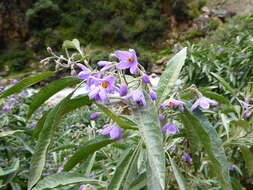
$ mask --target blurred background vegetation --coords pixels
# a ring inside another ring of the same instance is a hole
[[[210,72],[217,72],[234,83],[236,77],[252,80],[249,76],[250,72],[243,62],[252,64],[252,55],[248,55],[252,50],[252,36],[253,30],[252,18],[249,13],[253,10],[249,0],[233,2],[233,0],[223,1],[197,0],[102,0],[96,1],[90,0],[1,0],[0,5],[0,77],[13,76],[22,73],[41,70],[43,66],[38,62],[48,55],[45,47],[50,47],[55,51],[61,53],[61,44],[65,40],[79,39],[83,46],[88,46],[91,50],[91,63],[103,59],[108,59],[107,55],[118,48],[132,48],[136,49],[140,57],[141,62],[148,67],[150,72],[160,74],[165,58],[179,50],[181,46],[189,46],[192,54],[185,69],[190,74],[187,80],[201,85],[204,81],[210,80]],[[243,53],[239,51],[238,42],[243,49]],[[239,12],[247,16],[234,15]],[[227,56],[231,59],[227,65]],[[230,74],[222,69],[229,69]],[[209,40],[213,41],[211,45]]]

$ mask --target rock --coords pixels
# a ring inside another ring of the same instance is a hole
[[[159,65],[166,64],[168,60],[168,56],[166,56],[156,61],[156,64]]]

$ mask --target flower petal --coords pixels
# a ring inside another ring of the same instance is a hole
[[[192,111],[196,109],[199,105],[199,100],[196,100],[194,104],[192,105],[190,110]]]

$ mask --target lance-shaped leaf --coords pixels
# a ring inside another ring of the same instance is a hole
[[[69,185],[80,184],[88,184],[100,186],[104,186],[106,185],[104,182],[90,178],[87,178],[80,174],[70,173],[61,172],[61,173],[48,176],[41,180],[32,190],[39,190],[54,189],[58,187],[61,187]]]
[[[94,100],[90,100],[88,96],[84,95],[81,95],[67,101],[63,108],[62,113],[62,115],[66,114],[74,110],[86,105],[90,105],[93,101]],[[44,113],[41,119],[39,120],[33,133],[33,138],[38,138],[38,136],[42,129],[46,118],[48,113],[51,111],[49,110],[45,112]]]
[[[154,103],[151,99],[145,91],[144,94],[146,101],[146,106],[139,106],[137,109],[133,110],[136,122],[137,123],[144,142],[146,146],[148,159],[148,166],[150,167],[150,171],[147,175],[151,177],[151,179],[147,180],[147,185],[151,188],[155,186],[156,190],[161,190],[165,189],[165,153],[162,145],[163,137],[161,131],[159,118],[157,109]]]
[[[253,174],[253,155],[251,151],[248,147],[244,146],[240,146],[240,149],[242,153],[244,161],[245,161],[245,166],[247,170],[249,176],[252,176]]]
[[[121,159],[118,165],[110,183],[108,187],[108,190],[120,190],[123,180],[124,179],[126,175],[128,170],[131,163],[131,161],[134,155],[133,153],[133,149],[130,148],[126,150]]]
[[[186,183],[185,185],[184,179],[176,164],[172,158],[171,158],[168,154],[169,158],[173,171],[174,175],[179,186],[179,189],[181,190],[185,190],[187,189],[186,187]]]
[[[67,78],[62,78],[58,80],[56,80],[50,83],[44,87],[40,89],[40,91],[32,97],[32,101],[29,107],[29,111],[27,117],[28,119],[32,115],[37,108],[38,108],[47,100],[52,96],[61,90],[67,87],[81,82],[83,80],[75,77],[65,77]]]
[[[5,136],[12,135],[16,133],[23,132],[23,130],[12,130],[8,131],[0,132],[0,138]]]
[[[146,172],[143,173],[137,176],[135,180],[131,183],[130,188],[130,190],[140,190],[146,186],[147,182],[147,177],[145,176],[147,176]]]
[[[160,103],[164,101],[167,97],[168,96],[179,77],[180,72],[185,62],[187,52],[187,48],[185,47],[179,52],[170,59],[167,64],[165,70],[161,76],[158,84],[157,91],[158,99],[158,103]]]
[[[220,183],[222,187],[222,189],[227,190],[228,190],[232,189],[231,184],[229,173],[229,164],[228,164],[223,145],[221,140],[218,136],[215,130],[212,125],[208,122],[207,118],[198,110],[194,111],[194,115],[186,109],[184,113],[182,113],[188,121],[187,122],[192,124],[194,127],[195,133],[198,134],[199,138],[200,141],[203,146],[205,151],[207,154],[210,161],[211,168],[213,172],[212,172]],[[186,125],[186,121],[184,119],[183,121],[184,125]]]
[[[76,165],[81,162],[85,161],[88,157],[90,155],[96,151],[109,144],[115,141],[116,140],[112,140],[107,137],[103,136],[98,136],[98,137],[87,142],[77,150],[67,162],[64,166],[64,171],[68,171],[70,170]]]
[[[35,76],[28,77],[22,80],[11,87],[4,91],[0,94],[0,98],[4,98],[12,94],[21,92],[24,89],[35,84],[44,79],[54,74],[54,72],[45,72],[47,73],[43,73]]]
[[[42,173],[45,164],[48,148],[51,142],[56,127],[59,122],[62,115],[62,110],[63,112],[64,107],[71,97],[73,95],[74,91],[70,94],[59,103],[55,108],[51,109],[46,118],[41,132],[35,148],[35,152],[32,157],[29,174],[28,181],[28,190],[30,190],[38,181]]]
[[[228,82],[226,82],[223,78],[216,74],[211,72],[211,73],[224,87],[226,89],[231,92],[232,95],[236,96],[236,93],[235,92]]]

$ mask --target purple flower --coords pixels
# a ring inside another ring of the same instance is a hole
[[[191,111],[195,110],[198,106],[204,109],[209,109],[210,105],[217,105],[218,103],[217,101],[204,97],[200,97],[202,98],[197,99],[195,103],[192,105],[191,110]]]
[[[42,173],[42,176],[47,177],[45,176],[50,176],[50,175],[49,171],[48,173]]]
[[[11,103],[16,104],[14,103],[18,103],[17,99],[13,97],[9,97],[11,98],[8,98],[8,102]]]
[[[92,119],[96,119],[100,117],[102,115],[100,113],[96,112],[95,112],[91,114],[90,117]]]
[[[61,173],[64,167],[62,166],[60,166],[57,171],[56,173],[59,174],[57,173]]]
[[[5,87],[1,86],[0,87],[0,93],[5,90]]]
[[[174,99],[175,98],[170,98],[166,100],[165,99],[164,103],[161,104],[160,107],[162,109],[166,107],[167,106],[172,107],[170,108],[174,108],[179,107],[179,111],[182,112],[184,111],[184,106],[186,103],[182,101]]]
[[[174,145],[170,147],[169,150],[174,151],[176,150],[176,146]]]
[[[121,84],[119,90],[119,92],[120,96],[124,96],[127,95],[128,90],[128,86],[125,84]]]
[[[113,93],[116,89],[115,84],[116,80],[115,77],[110,75],[111,76],[107,76],[103,79],[94,79],[93,83],[89,90],[89,94],[88,95],[90,99],[96,98],[96,101],[104,102],[108,100],[109,99],[108,96],[109,93]]]
[[[234,164],[232,164],[229,169],[229,170],[233,171],[239,168]]]
[[[145,83],[150,83],[150,79],[148,75],[146,74],[145,73],[142,77],[142,81]]]
[[[252,112],[252,110],[250,108],[251,105],[247,102],[240,100],[239,101],[242,106],[244,110],[244,116],[245,118],[249,118],[251,116]]]
[[[166,119],[164,115],[160,114],[159,115],[159,119],[160,121],[164,121]]]
[[[119,50],[114,52],[114,55],[121,61],[115,66],[119,69],[126,69],[130,68],[130,72],[133,74],[136,74],[138,66],[138,62],[135,50],[133,49],[129,49],[129,51],[119,51]]]
[[[11,80],[12,85],[13,84],[15,84],[19,81],[15,79]]]
[[[146,104],[145,98],[143,92],[140,90],[136,90],[132,91],[128,96],[125,97],[128,98],[132,98],[133,100],[134,101],[141,104],[141,105],[145,106]]]
[[[182,156],[182,157],[186,162],[191,163],[192,162],[192,158],[190,154],[186,153],[185,152]]]
[[[86,186],[84,185],[80,185],[79,190],[86,190]]]
[[[38,124],[37,123],[36,121],[32,121],[31,124],[32,127],[34,127]]]
[[[21,92],[17,95],[20,97],[25,97],[26,95],[26,93],[25,92]]]
[[[149,93],[149,97],[150,96],[152,100],[156,100],[157,99],[157,95],[156,92],[151,90]]]
[[[12,110],[12,106],[6,105],[4,105],[2,110],[5,112],[10,110],[11,108]]]
[[[79,72],[78,77],[84,79],[88,79],[88,78],[91,74],[91,72],[87,67],[82,64],[78,64],[76,65],[80,67],[79,68],[83,69],[81,70],[83,71]]]
[[[98,65],[104,68],[101,69],[101,71],[107,71],[112,69],[113,67],[113,66],[112,62],[106,61],[100,61],[96,63],[98,64]]]
[[[101,131],[100,133],[104,135],[110,135],[111,139],[121,139],[122,137],[122,129],[120,127],[113,125],[109,125],[111,126],[108,126]]]
[[[162,128],[161,130],[164,135],[167,131],[171,134],[174,135],[174,134],[178,134],[179,132],[179,130],[175,124],[170,123],[166,123]]]

